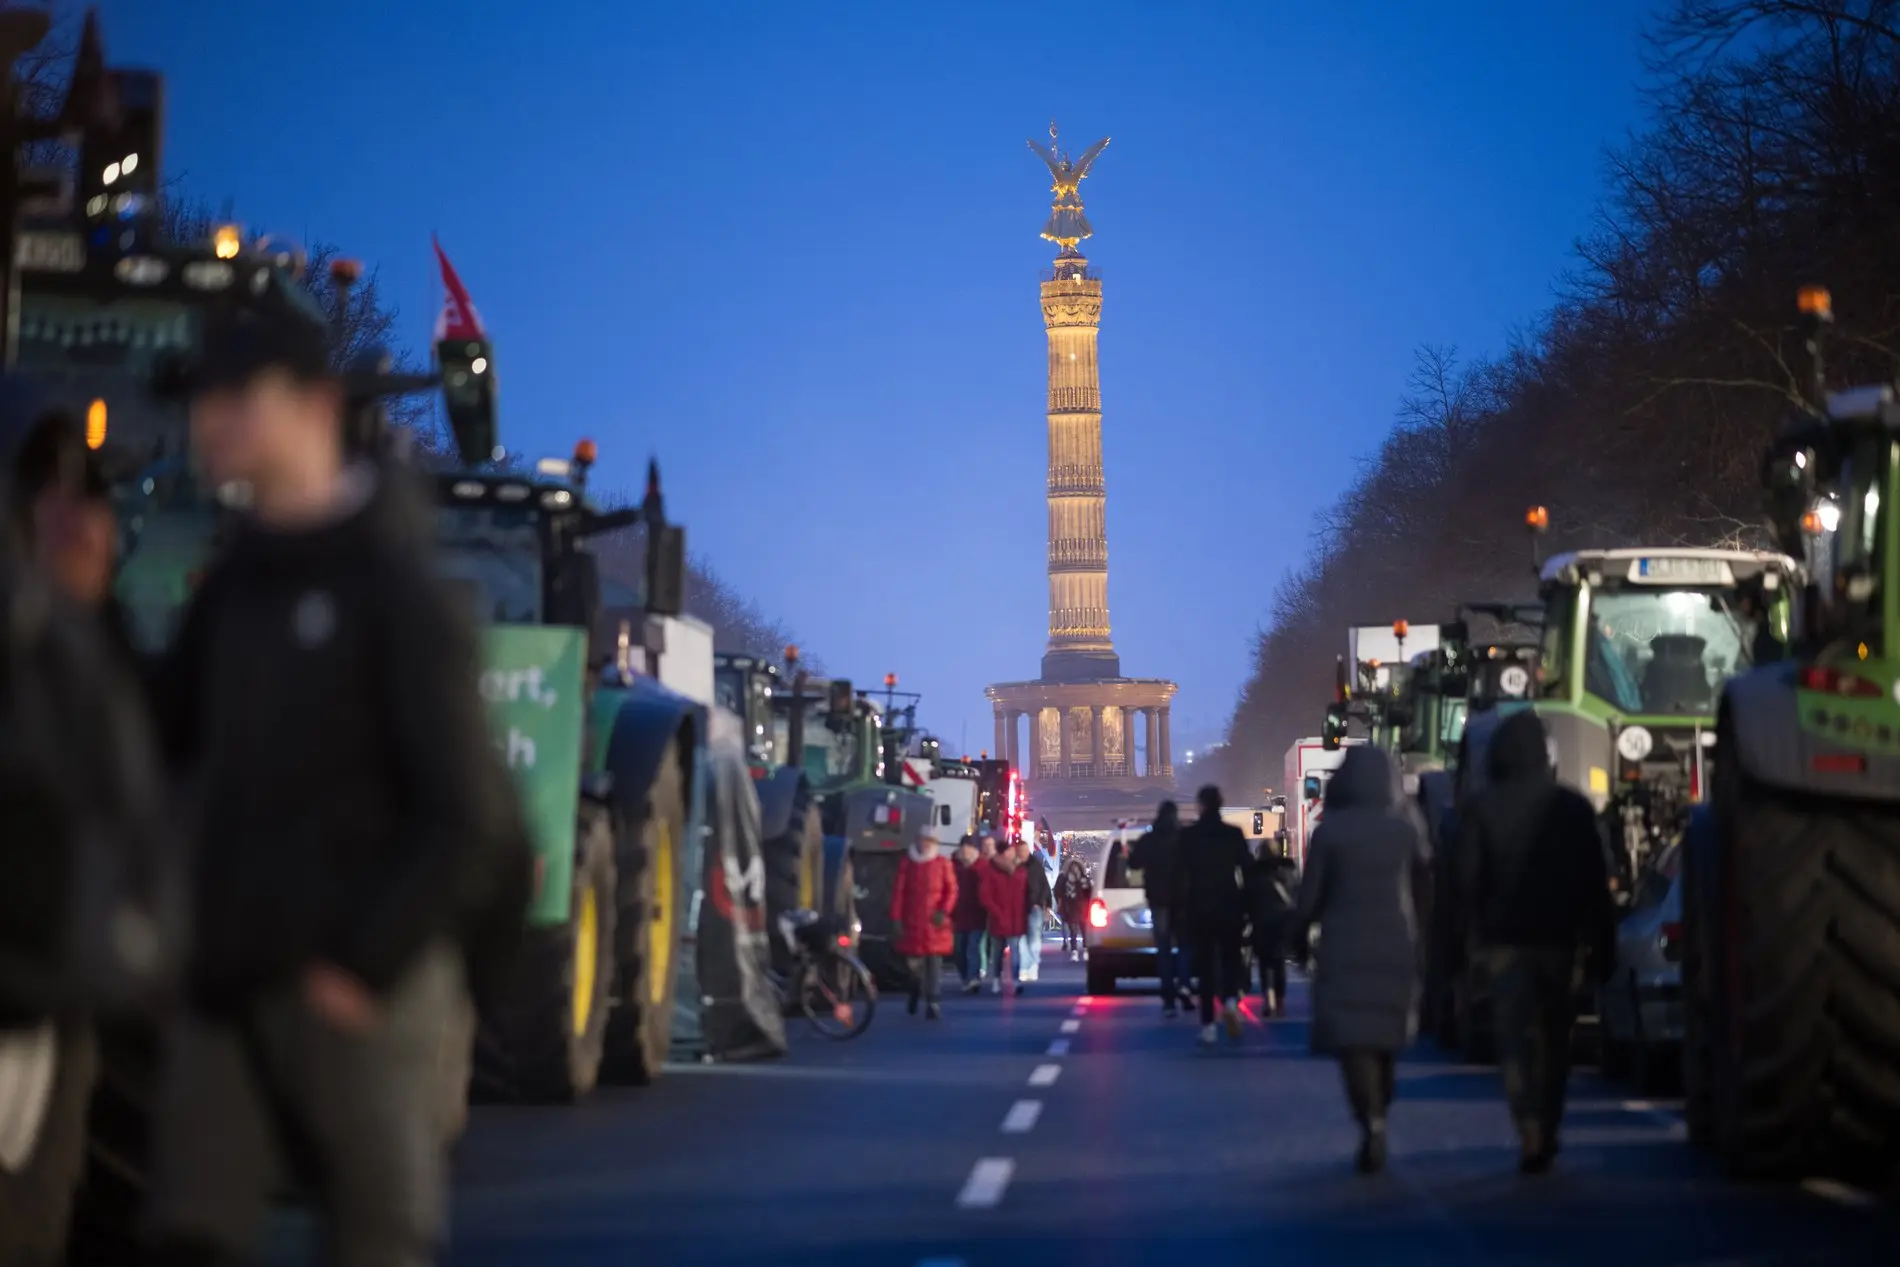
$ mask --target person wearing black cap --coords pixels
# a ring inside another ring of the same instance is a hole
[[[197,588],[156,691],[166,749],[203,797],[195,860],[195,943],[187,974],[188,1006],[169,1036],[167,1076],[158,1100],[150,1222],[157,1262],[230,1262],[245,1252],[285,1169],[314,1187],[330,1223],[331,1262],[420,1266],[436,1259],[446,1182],[436,1079],[439,1037],[459,1005],[465,976],[480,988],[507,949],[481,939],[499,909],[517,926],[532,883],[524,829],[477,693],[476,633],[431,570],[424,518],[392,472],[350,459],[343,435],[351,386],[329,371],[327,331],[314,322],[228,311],[208,321],[201,357],[174,384],[189,398],[192,458],[213,488],[244,487],[247,507]]]

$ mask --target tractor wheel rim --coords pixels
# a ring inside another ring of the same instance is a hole
[[[647,992],[649,1004],[657,1006],[663,1001],[671,967],[672,925],[674,906],[673,836],[670,822],[663,820],[658,823],[657,848],[651,863],[654,876],[653,909],[648,924],[647,969]]]
[[[587,1032],[593,1014],[599,944],[599,912],[595,891],[590,887],[582,892],[577,918],[574,945],[575,964],[571,1005],[571,1025],[574,1036],[579,1037]]]

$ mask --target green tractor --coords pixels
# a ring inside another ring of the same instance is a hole
[[[1791,423],[1764,455],[1769,518],[1784,549],[1805,553],[1809,566],[1789,657],[1730,680],[1720,699],[1712,795],[1690,831],[1682,868],[1686,1114],[1692,1139],[1715,1150],[1733,1173],[1751,1176],[1843,1175],[1889,1182],[1900,1167],[1900,518],[1900,393],[1889,383],[1826,394],[1818,339],[1832,312],[1826,292],[1805,290],[1801,305],[1813,363],[1815,411]]]
[[[1487,745],[1504,716],[1529,707],[1543,720],[1557,778],[1586,796],[1597,810],[1610,854],[1613,887],[1625,895],[1644,868],[1684,833],[1692,806],[1703,798],[1717,750],[1716,704],[1725,682],[1785,648],[1799,564],[1786,554],[1736,549],[1660,547],[1578,550],[1553,557],[1540,566],[1539,597],[1544,613],[1538,662],[1528,699],[1506,701],[1466,719],[1455,796],[1462,805],[1485,786]],[[1487,986],[1475,966],[1463,979],[1460,1009],[1466,1054],[1485,1059],[1493,1045]],[[1549,515],[1539,506],[1525,517],[1534,534],[1546,530]],[[1583,999],[1585,1015],[1594,1016],[1594,999]]]

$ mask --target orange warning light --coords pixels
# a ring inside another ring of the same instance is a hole
[[[577,442],[574,450],[573,461],[581,465],[593,465],[597,459],[597,445],[593,440],[584,438]]]
[[[1829,320],[1832,316],[1831,294],[1826,288],[1815,286],[1804,286],[1799,289],[1797,299],[1798,309],[1802,314]]]
[[[1540,533],[1546,531],[1549,525],[1549,514],[1547,508],[1543,506],[1533,506],[1526,511],[1525,518],[1525,524],[1531,531]]]
[[[1405,620],[1401,619],[1394,622],[1392,627],[1395,637],[1399,639],[1403,639],[1407,637],[1409,632],[1409,623]]]

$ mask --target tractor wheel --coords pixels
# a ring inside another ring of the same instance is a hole
[[[687,830],[685,773],[677,749],[669,746],[652,783],[636,838],[631,832],[620,848],[615,951],[619,970],[619,991],[609,1023],[604,1078],[619,1084],[647,1085],[660,1076],[670,1048],[677,977],[679,892],[682,882],[682,852]]]
[[[567,1103],[583,1098],[594,1087],[601,1067],[614,984],[615,876],[612,835],[605,812],[583,801],[577,826],[570,920],[562,926],[529,930],[508,985],[488,1014],[480,1018],[474,1058],[474,1083],[486,1098],[528,1103]]]
[[[149,1144],[159,1065],[159,1037],[155,1029],[129,1026],[102,1031],[99,1042],[99,1067],[89,1109],[86,1169],[74,1210],[67,1261],[75,1263],[134,1261],[139,1251],[138,1223],[148,1184]]]
[[[903,992],[910,988],[912,978],[905,958],[897,954],[890,935],[892,923],[890,914],[897,873],[903,854],[896,851],[854,852],[852,862],[857,912],[865,927],[860,947],[860,958],[871,972],[878,987],[885,992]]]
[[[1900,864],[1900,809],[1797,795],[1768,788],[1736,769],[1717,807],[1715,865],[1700,896],[1720,912],[1713,955],[1701,965],[1710,984],[1712,1136],[1727,1168],[1737,1176],[1884,1178],[1900,1161]]]

